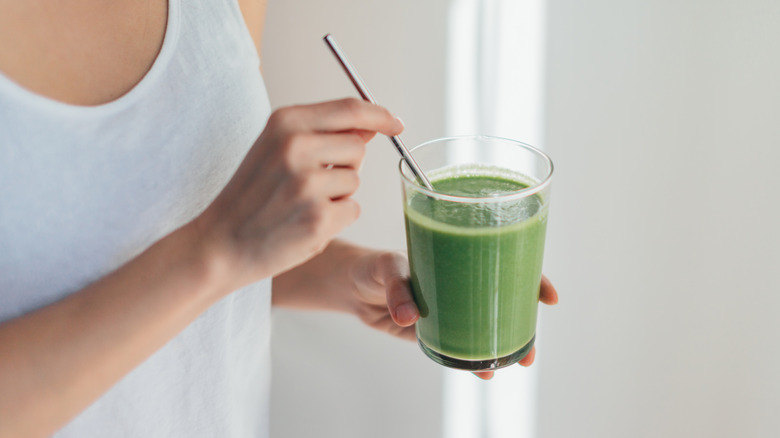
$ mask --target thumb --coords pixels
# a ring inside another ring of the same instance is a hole
[[[384,253],[378,256],[376,260],[375,269],[376,276],[378,281],[385,286],[385,290],[388,310],[394,322],[398,325],[404,327],[413,325],[419,318],[420,314],[413,297],[408,274],[408,259],[401,253],[392,252],[394,253]]]

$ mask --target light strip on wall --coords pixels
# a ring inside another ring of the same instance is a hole
[[[543,115],[545,12],[545,0],[453,0],[450,5],[449,16],[447,67],[447,135],[484,134],[512,138],[543,148]],[[537,364],[528,370],[517,366],[498,371],[492,381],[484,382],[469,373],[445,370],[444,383],[443,429],[445,438],[531,438],[536,436],[535,408]]]

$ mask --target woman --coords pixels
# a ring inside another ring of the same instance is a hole
[[[266,436],[267,428],[269,310],[273,285],[273,304],[348,312],[391,334],[413,339],[412,326],[419,315],[410,294],[404,256],[333,241],[333,236],[359,216],[353,198],[365,144],[377,133],[396,135],[403,125],[384,108],[353,99],[280,109],[272,114],[258,66],[265,3],[260,0],[30,1],[0,0],[0,322],[0,437],[35,436]],[[542,301],[556,302],[555,290],[543,279]]]

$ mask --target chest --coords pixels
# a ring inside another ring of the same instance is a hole
[[[0,15],[0,72],[24,88],[55,100],[77,105],[98,105],[118,99],[140,82],[153,65],[164,43],[169,17],[169,0],[110,1],[98,0],[72,0],[68,1],[20,2],[6,2]],[[249,0],[240,0],[241,11],[255,43],[258,48],[264,8]]]
[[[198,214],[224,186],[262,129],[270,110],[252,40],[241,20],[236,3],[207,0],[170,0],[170,14],[163,46],[148,73],[128,93],[102,106],[72,106],[32,93],[0,75],[0,292],[0,321],[62,297],[113,270],[158,239]]]
[[[38,2],[11,2],[0,19],[0,71],[24,88],[59,101],[81,105],[95,105],[113,100],[124,94],[140,81],[152,65],[161,48],[166,30],[168,0],[115,1],[111,2],[96,0],[77,0],[65,2],[52,1]]]

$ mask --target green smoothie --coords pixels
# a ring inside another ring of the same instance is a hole
[[[487,361],[511,356],[512,361],[525,355],[532,345],[535,334],[537,309],[547,217],[546,203],[539,194],[498,202],[465,203],[432,198],[415,191],[404,203],[412,287],[421,316],[417,324],[417,334],[422,346],[439,355],[459,361]],[[481,167],[472,169],[464,168],[431,177],[435,192],[464,197],[495,197],[524,189],[534,182],[521,175]]]

